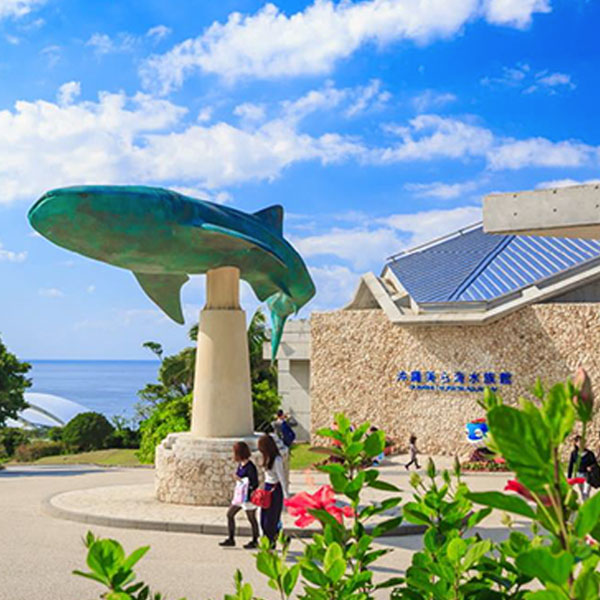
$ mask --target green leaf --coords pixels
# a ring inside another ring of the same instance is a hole
[[[326,571],[326,575],[332,582],[336,583],[342,578],[346,571],[346,561],[342,558],[341,558],[334,561]]]
[[[400,526],[403,520],[403,516],[399,516],[384,521],[376,525],[373,529],[371,533],[372,537],[379,537],[392,530]]]
[[[343,557],[343,552],[341,546],[335,542],[334,542],[328,546],[323,562],[324,569],[327,571],[333,563],[335,561]]]
[[[466,498],[477,504],[483,505],[526,517],[531,519],[535,519],[536,515],[532,507],[524,500],[516,496],[507,495],[500,492],[493,491],[491,492],[470,492],[466,494]]]
[[[286,596],[290,596],[295,588],[299,576],[300,570],[300,566],[301,565],[297,564],[292,567],[288,569],[283,578],[283,585],[282,583],[283,590]]]
[[[91,570],[99,574],[104,575],[110,578],[118,570],[125,556],[123,548],[117,541],[109,539],[99,539],[94,542],[89,549],[87,557],[87,563]]]
[[[546,400],[543,405],[543,415],[554,442],[557,445],[561,444],[571,431],[575,421],[575,412],[570,398],[567,396],[564,384],[560,383],[552,387],[547,394]]]
[[[422,511],[420,505],[416,503],[412,502],[404,505],[402,509],[404,518],[409,522],[414,524],[431,525],[431,520],[428,514]]]
[[[465,554],[467,550],[467,545],[465,541],[459,537],[458,537],[451,540],[448,545],[446,554],[447,552],[448,559],[454,563],[458,563]]]
[[[257,570],[273,580],[277,577],[277,571],[271,555],[269,551],[261,551],[256,557],[256,564]]]
[[[545,584],[552,583],[558,585],[566,584],[574,564],[574,557],[569,553],[562,551],[554,555],[548,547],[539,547],[527,551],[519,555],[516,560],[516,566],[527,575],[538,579]]]
[[[137,549],[132,552],[125,560],[122,565],[122,569],[128,570],[132,568],[149,550],[151,546],[145,546]]]
[[[385,433],[382,431],[376,431],[369,435],[366,439],[364,443],[364,450],[368,457],[373,457],[377,456],[383,452],[385,447]]]
[[[368,487],[384,491],[395,492],[401,492],[402,490],[396,486],[388,482],[378,480],[374,480],[368,483]]]
[[[344,452],[337,447],[333,446],[312,446],[308,451],[329,456],[336,456],[344,459]]]
[[[491,549],[491,542],[488,540],[484,540],[476,543],[469,547],[466,553],[464,558],[463,565],[464,570],[467,570],[474,566],[476,566],[483,556],[488,553]]]
[[[600,494],[596,494],[592,496],[579,508],[578,515],[575,522],[575,531],[577,536],[582,537],[589,533],[598,525],[600,518]]]
[[[350,497],[358,495],[364,484],[365,480],[365,476],[364,472],[360,472],[345,486],[344,493],[345,494]]]
[[[597,600],[599,597],[599,588],[598,573],[590,570],[588,571],[583,571],[579,576],[575,582],[575,597],[579,600]]]
[[[553,482],[553,474],[551,456],[551,438],[549,429],[539,411],[533,407],[523,411],[504,405],[493,408],[488,414],[488,423],[495,443],[511,469],[515,471],[520,482],[534,492],[543,492],[545,486]]]
[[[95,573],[89,573],[83,572],[79,570],[73,570],[73,574],[96,581],[104,585],[109,586],[111,581],[106,577],[102,575]]]
[[[530,592],[525,595],[525,600],[565,600],[565,596],[557,591],[545,590],[541,590],[543,591]]]

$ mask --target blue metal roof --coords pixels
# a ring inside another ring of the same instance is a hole
[[[480,226],[423,248],[392,258],[387,264],[410,295],[418,303],[471,302],[489,301],[534,284],[542,282],[586,262],[600,257],[600,240],[486,234]]]

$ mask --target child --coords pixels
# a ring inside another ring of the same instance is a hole
[[[418,450],[416,446],[417,437],[415,435],[411,435],[409,440],[409,444],[410,460],[405,466],[408,471],[410,467],[414,462],[416,469],[419,469],[420,467],[417,460]]]

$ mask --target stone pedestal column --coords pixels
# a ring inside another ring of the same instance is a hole
[[[235,465],[232,455],[232,446],[237,441],[244,440],[255,454],[257,437],[253,435],[253,423],[249,361],[245,314],[239,306],[239,269],[232,267],[224,267],[207,272],[206,304],[200,315],[193,399],[191,433],[171,434],[157,447],[155,462],[156,471],[155,484],[158,499],[165,502],[205,505],[227,505],[231,500],[233,490]]]
[[[239,269],[231,267],[225,267],[207,272],[207,298],[205,308],[201,311],[197,347],[191,433],[201,437],[228,437],[253,435],[253,427],[249,360],[245,312],[239,307]]]

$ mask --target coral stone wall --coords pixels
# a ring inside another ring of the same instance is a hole
[[[315,313],[311,316],[312,343],[311,360],[311,405],[313,434],[318,428],[331,425],[334,413],[344,410],[355,423],[367,420],[383,429],[405,448],[411,433],[417,434],[419,450],[433,454],[467,454],[471,447],[466,441],[465,424],[469,419],[481,417],[483,412],[476,403],[479,393],[410,390],[410,383],[396,381],[399,371],[430,370],[437,372],[511,372],[513,385],[497,386],[505,400],[515,402],[530,389],[538,376],[550,383],[565,379],[580,364],[587,369],[595,385],[595,392],[600,401],[600,304],[542,304],[530,306],[488,325],[480,326],[401,326],[392,324],[381,310],[362,310]],[[589,448],[598,451],[600,420],[597,416],[589,437]]]

